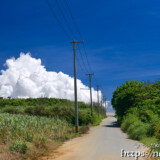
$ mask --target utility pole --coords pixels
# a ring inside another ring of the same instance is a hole
[[[105,115],[105,97],[103,96],[104,107],[103,108],[103,112]]]
[[[93,118],[93,109],[92,98],[92,94],[91,81],[91,76],[95,74],[94,73],[90,73],[85,75],[89,76],[90,88],[90,99],[91,103],[90,101],[91,105],[91,114]]]
[[[105,97],[105,105],[106,111],[105,115],[107,113],[107,109],[106,104],[107,99]]]
[[[84,43],[84,41],[78,41],[74,40],[69,42],[73,44],[73,49],[74,63],[74,88],[75,102],[75,120],[76,132],[79,132],[79,128],[78,115],[78,109],[77,94],[77,80],[76,65],[76,47],[78,43]]]
[[[101,109],[102,119],[103,117],[103,100],[104,98],[103,93],[105,92],[100,92],[102,93],[101,96]]]
[[[98,109],[98,117],[99,115],[99,87],[101,86],[97,85],[96,88],[97,86],[97,97]]]

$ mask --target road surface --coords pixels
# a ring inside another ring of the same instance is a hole
[[[84,136],[73,139],[67,142],[60,147],[59,148],[56,152],[49,156],[46,160],[123,160],[121,159],[127,160],[131,160],[134,158],[121,158],[121,149],[123,149],[126,151],[136,151],[144,149],[143,145],[135,141],[128,139],[127,140],[127,135],[123,133],[117,125],[116,120],[113,116],[109,116],[107,119],[103,120],[103,121],[100,126],[92,127],[91,128],[88,134],[84,135]]]

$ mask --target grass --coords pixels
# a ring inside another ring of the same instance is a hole
[[[67,122],[56,117],[54,118],[41,117],[37,116],[33,116],[13,114],[3,113],[4,114],[0,114],[0,143],[7,147],[9,151],[13,153],[17,152],[21,154],[25,154],[30,151],[34,148],[38,149],[47,147],[48,144],[54,141],[58,141],[58,140],[62,141],[66,139],[72,132],[73,134],[73,126],[68,123]]]
[[[97,110],[98,108],[94,106],[94,118],[92,118],[91,113],[90,106],[82,102],[78,102],[79,110],[79,126],[80,132],[77,134],[75,134],[75,126],[74,128],[75,120],[75,114],[74,103],[68,100],[49,98],[51,99],[43,98],[33,99],[0,99],[0,153],[1,151],[0,158],[6,160],[13,159],[19,160],[19,158],[24,159],[28,157],[35,160],[41,155],[50,151],[52,151],[64,141],[82,134],[88,132],[90,125],[99,125],[102,119],[102,115],[98,116]],[[9,157],[8,159],[4,158]]]
[[[31,142],[34,140],[35,136],[44,137],[48,137],[51,139],[64,138],[67,132],[67,131],[72,129],[72,126],[68,123],[65,121],[55,117],[56,118],[50,118],[35,116],[22,115],[6,114],[0,114],[0,139],[2,143],[7,143],[14,140],[23,140],[27,142]]]
[[[8,106],[8,105],[0,109],[0,113],[20,114],[23,115],[31,115],[47,117],[58,117],[67,121],[68,123],[75,124],[75,112],[74,105],[65,105],[55,104],[57,105],[48,106],[44,105],[28,106]],[[92,124],[97,125],[101,122],[102,118],[102,116],[98,117],[98,114],[96,110],[94,108],[94,119],[92,118],[91,113],[90,106],[88,105],[86,105],[86,107],[80,105],[79,108],[78,112],[79,118],[79,124],[80,126]]]
[[[144,144],[146,145],[144,146],[151,147],[151,144],[157,144],[157,140],[155,136],[153,137],[144,137],[139,141],[142,142]]]
[[[155,118],[151,118],[153,119],[147,123],[142,122],[136,115],[130,113],[126,116],[124,118],[121,125],[121,129],[128,134],[128,137],[135,140],[138,140],[150,149],[151,153],[152,151],[156,152],[160,152],[160,123],[155,116]],[[159,147],[155,147],[153,146],[158,145]]]

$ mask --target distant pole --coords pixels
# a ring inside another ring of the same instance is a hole
[[[74,88],[75,102],[75,118],[76,132],[79,132],[79,128],[78,115],[78,109],[77,94],[77,80],[76,65],[76,47],[78,43],[82,43],[85,41],[81,41],[79,42],[75,40],[72,40],[74,41],[69,42],[73,44],[73,48],[74,62]]]
[[[104,102],[103,112],[105,115],[105,97],[103,97],[103,104]]]
[[[99,115],[99,87],[101,86],[97,85],[97,97],[98,109],[98,117]]]
[[[102,110],[102,91],[101,94],[101,98],[100,96],[101,99],[100,100],[101,104],[100,111],[103,119]]]
[[[101,97],[101,107],[102,117],[103,119],[103,100],[104,98],[103,93],[105,92],[102,92]]]
[[[106,104],[107,99],[105,97],[105,105],[106,111],[105,115],[107,113],[107,109]]]
[[[85,75],[89,76],[90,88],[90,96],[91,110],[91,114],[93,118],[93,108],[92,97],[92,93],[91,80],[91,76],[95,74],[94,73],[90,73]]]

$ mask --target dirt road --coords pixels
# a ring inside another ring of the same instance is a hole
[[[53,160],[122,160],[122,159],[127,160],[134,159],[132,158],[121,158],[121,149],[123,149],[126,151],[135,151],[143,149],[143,145],[135,141],[128,139],[126,134],[124,134],[116,124],[116,119],[112,116],[110,116],[102,122],[100,126],[94,127],[92,127],[89,133],[81,137],[76,138],[71,140],[67,142],[63,145],[54,153],[45,160]]]

